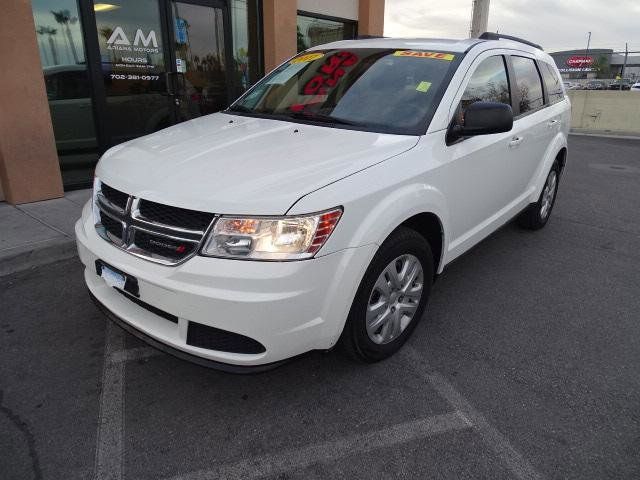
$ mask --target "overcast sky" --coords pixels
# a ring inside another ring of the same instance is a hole
[[[591,47],[624,50],[625,42],[629,42],[629,50],[640,50],[640,0],[490,0],[489,30],[523,37],[541,45],[547,51],[551,51],[586,48],[588,30],[592,32]],[[412,36],[431,37],[466,38],[469,34],[472,5],[473,0],[386,0],[384,36],[408,37]]]

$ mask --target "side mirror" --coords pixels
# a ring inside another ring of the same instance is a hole
[[[507,132],[511,130],[513,126],[513,112],[511,106],[502,103],[492,102],[476,102],[469,105],[464,112],[464,125],[455,125],[451,128],[450,135],[455,138],[480,135],[484,135]]]

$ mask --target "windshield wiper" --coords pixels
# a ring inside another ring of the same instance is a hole
[[[324,114],[315,113],[293,112],[284,114],[287,116],[296,119],[300,119],[321,122],[321,123],[336,124],[355,126],[361,126],[363,124],[339,118]]]

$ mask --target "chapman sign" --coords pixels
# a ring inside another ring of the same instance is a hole
[[[594,72],[594,59],[592,56],[580,55],[572,55],[566,58],[563,63],[558,63],[559,70],[561,73],[584,72]]]
[[[593,66],[593,57],[587,56],[570,56],[566,61],[566,65],[572,68],[585,68]]]

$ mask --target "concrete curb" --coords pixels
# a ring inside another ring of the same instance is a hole
[[[636,135],[626,134],[617,134],[613,132],[606,132],[584,131],[575,131],[571,130],[569,135],[583,136],[590,137],[609,138],[613,139],[634,140],[640,140],[640,136]]]
[[[71,238],[60,238],[51,240],[44,242],[18,247],[0,253],[0,277],[20,272],[52,263],[61,260],[71,258],[77,255],[75,240]]]

